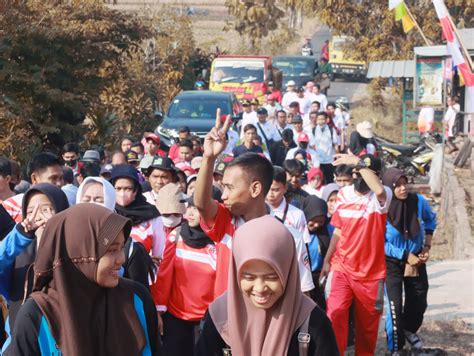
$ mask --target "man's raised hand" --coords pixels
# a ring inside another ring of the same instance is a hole
[[[231,120],[231,116],[227,114],[226,120],[222,126],[221,114],[221,110],[219,107],[216,112],[216,119],[215,126],[211,130],[206,136],[204,141],[203,150],[204,148],[203,156],[211,158],[216,158],[219,154],[223,152],[226,146],[226,134],[230,128]]]

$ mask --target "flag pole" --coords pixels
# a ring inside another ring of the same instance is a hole
[[[407,10],[407,12],[410,17],[414,23],[419,32],[424,40],[427,46],[431,46],[432,45],[431,41],[427,39],[421,28],[411,12],[408,6],[405,3],[405,7]]]
[[[447,14],[448,19],[452,26],[455,33],[456,37],[465,56],[470,66],[471,71],[473,71],[473,67],[474,68],[472,60],[466,48],[458,31],[448,11],[448,16]]]

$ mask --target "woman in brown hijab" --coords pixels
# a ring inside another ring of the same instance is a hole
[[[307,355],[338,355],[337,346],[330,322],[322,310],[301,292],[294,240],[284,225],[269,215],[249,221],[237,230],[233,241],[232,258],[229,274],[228,291],[211,304],[196,351],[197,356],[223,355],[226,349],[231,349],[233,356],[266,356],[301,355],[299,349]],[[298,338],[306,342],[299,343]]]
[[[52,217],[46,225],[37,255],[34,267],[35,276],[32,294],[18,313],[11,340],[6,342],[4,355],[64,355],[68,356],[103,355],[156,355],[159,344],[157,328],[157,317],[152,299],[145,287],[134,281],[119,278],[120,268],[124,261],[123,247],[131,229],[131,221],[114,213],[109,210],[96,204],[83,203],[75,206]]]

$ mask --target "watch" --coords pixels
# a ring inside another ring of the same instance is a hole
[[[358,164],[357,164],[355,168],[359,169],[368,168],[366,163],[365,161],[360,159]]]

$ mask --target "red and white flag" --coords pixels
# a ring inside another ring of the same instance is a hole
[[[442,29],[442,33],[447,42],[447,47],[448,53],[452,56],[453,62],[453,66],[456,66],[460,75],[461,75],[464,82],[468,87],[474,87],[474,76],[459,47],[460,47],[455,35],[455,31],[449,18],[449,13],[445,5],[443,0],[432,0],[438,17],[440,21]]]

